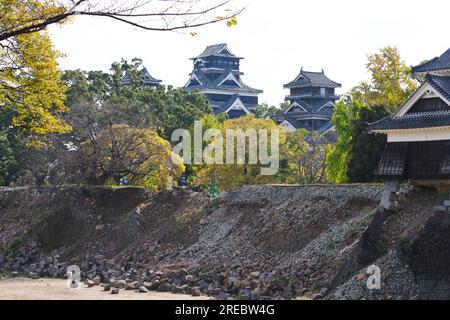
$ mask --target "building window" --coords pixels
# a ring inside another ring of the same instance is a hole
[[[378,170],[378,174],[381,176],[393,176],[402,177],[404,174],[408,147],[408,143],[388,143],[385,148]]]
[[[449,150],[449,141],[431,141],[427,142],[414,142],[409,144],[408,151],[408,176],[415,178],[430,178],[445,174],[449,174],[448,166]]]
[[[383,154],[378,170],[378,175],[386,177],[391,177],[419,179],[432,179],[450,175],[450,141],[431,141],[427,142],[410,142],[388,143]]]

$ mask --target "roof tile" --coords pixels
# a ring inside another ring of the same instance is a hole
[[[300,73],[295,80],[289,83],[283,87],[288,88],[299,86],[307,86],[314,85],[319,86],[334,87],[336,88],[342,85],[331,80],[326,76],[324,72],[316,72],[304,71],[302,68]]]
[[[449,49],[439,57],[434,58],[431,60],[427,62],[412,68],[412,72],[415,73],[422,73],[434,71],[450,69],[450,49]]]

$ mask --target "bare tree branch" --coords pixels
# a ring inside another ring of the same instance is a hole
[[[53,14],[47,12],[43,13],[33,7],[34,0],[28,0],[23,3],[28,14],[18,17],[13,25],[4,23],[0,17],[0,42],[22,34],[38,32],[53,24],[61,23],[73,16],[92,16],[109,18],[141,29],[153,31],[172,31],[184,29],[195,28],[233,19],[246,8],[231,9],[232,3],[238,0],[136,0],[132,2],[123,0],[77,0],[64,0],[55,10]],[[138,21],[143,18],[159,18],[154,20]]]

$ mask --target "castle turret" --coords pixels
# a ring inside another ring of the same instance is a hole
[[[215,113],[227,113],[230,118],[236,118],[248,114],[254,113],[258,105],[258,97],[263,91],[249,87],[242,81],[241,77],[243,74],[240,70],[240,62],[243,58],[235,55],[229,50],[226,44],[220,44],[207,47],[203,53],[193,59],[194,68],[185,87],[188,90],[197,90],[204,94],[210,102]]]
[[[285,126],[288,130],[293,131],[303,128],[312,131],[317,131],[326,132],[331,126],[330,120],[333,114],[334,106],[335,101],[339,99],[334,90],[341,87],[341,85],[329,79],[325,74],[323,70],[320,72],[314,72],[304,71],[302,68],[298,76],[293,81],[283,86],[291,92],[285,99],[290,102],[290,107],[283,113],[277,116],[277,120]]]
[[[146,87],[156,87],[161,84],[162,81],[157,79],[150,75],[150,74],[146,68],[144,67],[141,71],[141,76],[139,80],[145,88]],[[122,80],[123,85],[129,85],[133,82],[129,74],[125,74],[125,75]]]

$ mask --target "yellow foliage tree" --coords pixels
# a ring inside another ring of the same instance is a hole
[[[399,50],[395,47],[388,47],[383,48],[377,53],[369,55],[366,67],[371,76],[371,82],[362,82],[356,87],[351,90],[350,95],[353,99],[362,103],[365,107],[382,106],[393,112],[401,106],[415,90],[418,84],[412,77],[410,68],[401,57]]]
[[[57,59],[60,55],[53,47],[47,32],[41,31],[39,32],[23,33],[7,39],[0,42],[0,108],[9,110],[11,114],[11,125],[20,128],[25,134],[33,136],[49,133],[61,133],[70,131],[70,127],[58,116],[67,110],[64,104],[66,89],[61,79],[61,73],[58,68]],[[0,19],[0,29],[4,32],[8,30],[13,30],[16,25],[21,25],[25,21],[32,21],[35,14],[44,15],[51,15],[57,13],[60,9],[55,1],[32,1],[0,0],[0,11],[2,15]]]
[[[175,164],[172,160],[172,151],[170,143],[157,135],[157,133],[149,129],[138,129],[123,125],[110,125],[109,128],[103,130],[86,142],[82,143],[78,152],[79,158],[74,158],[74,164],[79,166],[79,171],[89,174],[85,180],[94,181],[98,184],[118,184],[121,179],[128,179],[131,185],[148,187],[157,191],[171,186],[172,180],[181,176],[185,169],[181,157]]]
[[[235,131],[247,132],[247,130],[255,130],[266,129],[269,135],[268,140],[268,152],[271,154],[270,144],[271,138],[270,134],[272,129],[278,129],[280,133],[280,144],[284,143],[285,135],[284,128],[279,126],[273,121],[269,119],[258,119],[253,115],[249,115],[238,119],[226,120],[223,125],[222,130],[224,157],[224,164],[214,164],[193,167],[195,176],[192,183],[209,187],[217,177],[219,184],[219,189],[226,191],[244,185],[251,185],[273,183],[276,181],[274,176],[261,175],[261,168],[265,166],[259,162],[256,164],[249,164],[249,155],[250,141],[246,138],[245,145],[245,158],[244,164],[238,164],[237,153],[237,142],[235,139],[234,164],[226,164],[226,142],[227,130],[231,129]]]

